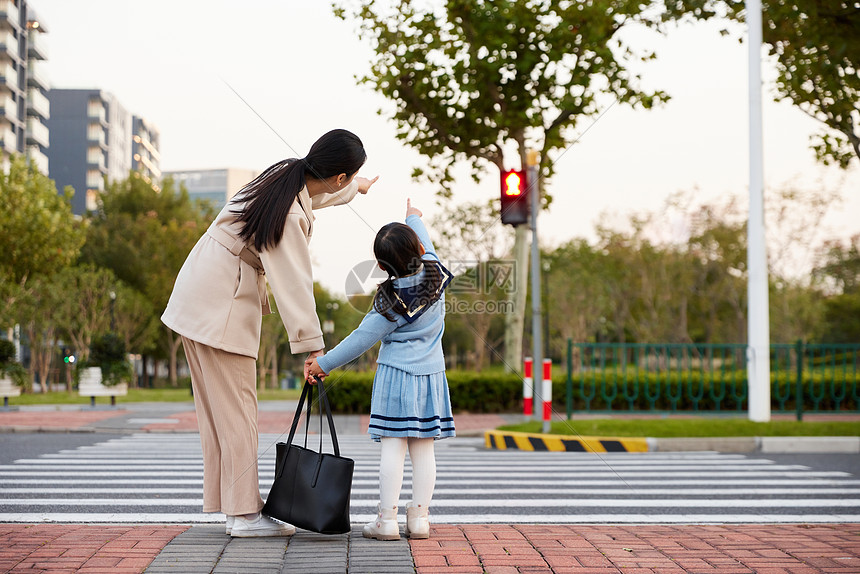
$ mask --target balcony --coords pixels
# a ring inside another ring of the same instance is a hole
[[[27,119],[26,130],[26,141],[27,145],[31,145],[36,144],[45,148],[49,147],[49,131],[47,127],[36,118],[31,118]]]
[[[49,172],[49,159],[41,150],[39,146],[35,145],[33,146],[28,146],[27,151],[27,156],[36,166],[41,173],[47,175]]]
[[[27,115],[40,117],[46,120],[50,118],[50,106],[49,101],[46,96],[36,89],[32,88],[27,91]]]
[[[7,94],[3,95],[0,95],[0,118],[6,119],[10,121],[17,118],[17,104],[15,100]]]
[[[100,125],[91,123],[88,130],[88,141],[90,145],[96,145],[103,149],[107,149],[105,134],[104,129]]]
[[[6,65],[0,64],[0,87],[5,87],[11,90],[18,90],[18,73],[14,66],[8,63],[4,64]]]
[[[48,53],[43,37],[42,39],[43,34],[38,31],[33,31],[28,34],[28,47],[27,56],[29,59],[42,60],[48,60]]]
[[[86,183],[88,188],[95,189],[100,191],[104,189],[104,179],[105,173],[101,170],[89,168],[87,172]]]
[[[17,6],[9,0],[3,0],[0,4],[0,29],[12,29],[17,30],[20,18]]]
[[[0,146],[5,153],[17,153],[17,136],[12,130],[7,127],[0,132]]]
[[[98,147],[91,147],[88,151],[87,158],[88,170],[96,170],[105,171],[107,170],[104,153],[102,149]]]
[[[28,74],[27,83],[28,87],[37,88],[43,90],[50,90],[50,85],[49,80],[43,66],[35,62],[33,62],[28,65],[27,74]]]
[[[107,128],[108,124],[105,107],[103,103],[100,99],[91,99],[88,104],[88,118],[90,122],[97,121],[102,127]]]
[[[157,178],[157,179],[161,177],[161,171],[158,166],[154,163],[147,157],[140,157],[140,163],[146,168],[145,173],[147,173],[153,177]]]
[[[0,55],[5,55],[5,56],[16,60],[20,59],[18,39],[10,32],[6,32],[4,33],[0,33]]]

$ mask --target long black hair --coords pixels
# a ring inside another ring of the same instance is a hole
[[[254,246],[258,252],[277,245],[282,238],[287,215],[295,199],[306,183],[306,176],[321,180],[344,173],[350,178],[363,164],[367,157],[362,142],[355,134],[343,129],[335,129],[325,134],[316,141],[305,158],[289,158],[276,163],[266,169],[256,178],[241,189],[237,196],[237,201],[244,201],[242,208],[233,212],[242,226],[239,236],[247,242],[253,241]]]
[[[409,311],[396,295],[393,283],[394,279],[411,275],[420,271],[423,263],[425,273],[423,281],[417,287],[417,299],[420,303],[431,304],[438,298],[443,280],[442,272],[435,260],[422,259],[421,244],[416,232],[405,224],[396,222],[385,225],[377,234],[374,243],[374,254],[379,264],[390,277],[379,285],[373,303],[374,309],[391,321],[396,321],[395,314],[404,315]]]

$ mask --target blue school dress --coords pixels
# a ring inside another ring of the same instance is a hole
[[[390,321],[372,308],[360,325],[338,345],[317,360],[320,367],[326,373],[357,358],[378,342],[382,341],[377,361],[378,365],[374,379],[368,433],[376,440],[385,437],[443,438],[455,436],[455,431],[442,347],[442,337],[444,330],[445,300],[443,292],[438,299],[426,308],[410,308],[411,312],[404,316],[396,314],[396,321]],[[423,222],[416,214],[406,218],[406,224],[415,231],[425,249],[425,264],[439,265],[444,274],[449,273],[441,265]],[[396,292],[407,296],[411,288],[423,282],[426,271],[422,268],[418,273],[393,280]]]

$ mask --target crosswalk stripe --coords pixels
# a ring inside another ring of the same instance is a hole
[[[849,523],[858,522],[856,515],[832,514],[732,514],[724,515],[702,514],[687,514],[680,517],[676,514],[619,514],[615,515],[599,514],[568,515],[564,514],[434,514],[432,518],[434,524],[591,524],[614,523],[643,524],[676,524],[680,522],[688,524],[764,523],[775,524],[808,523],[812,524],[829,523]],[[216,513],[106,513],[48,512],[44,513],[10,513],[0,514],[2,521],[8,523],[150,523],[157,524],[224,523],[224,515]],[[376,514],[351,514],[351,522],[359,524],[372,520]]]
[[[845,471],[815,471],[803,465],[785,464],[739,454],[699,453],[567,453],[484,450],[481,440],[456,439],[437,444],[437,483],[433,503],[434,523],[625,523],[860,522],[860,481]],[[202,458],[198,434],[141,433],[0,465],[0,522],[220,522],[224,515],[198,512],[202,505]],[[340,439],[341,453],[356,460],[350,516],[355,523],[372,519],[378,497],[379,445],[362,436],[345,436]],[[261,495],[267,496],[274,472],[275,443],[285,437],[264,434],[260,439],[259,474]],[[411,465],[407,457],[401,501],[411,496]],[[319,435],[309,437],[308,445],[317,449]],[[324,449],[331,449],[326,438]]]
[[[1,493],[6,495],[27,494],[119,494],[142,495],[165,494],[202,494],[202,481],[194,488],[166,487],[159,488],[146,486],[133,488],[114,488],[110,487],[90,488],[85,487],[67,488],[38,488],[34,487],[14,488],[3,488]],[[683,489],[684,496],[747,496],[778,495],[789,496],[812,495],[832,496],[841,495],[860,495],[860,488],[723,488],[716,492],[711,488],[701,488]],[[530,488],[526,494],[533,495],[539,494],[560,496],[583,495],[602,495],[625,496],[645,494],[657,496],[678,496],[678,488],[646,488],[639,490],[627,490],[621,485],[614,488]],[[437,488],[433,491],[435,496],[509,495],[513,493],[523,494],[521,486],[511,485],[507,487],[487,488]],[[352,488],[352,496],[378,496],[378,488]],[[411,495],[411,489],[405,485],[401,493]],[[261,486],[267,486],[266,482],[261,481]],[[265,495],[268,490],[264,489],[260,491]]]
[[[444,508],[448,507],[465,508],[481,507],[486,508],[504,507],[509,508],[546,507],[562,508],[566,507],[579,508],[601,507],[606,508],[662,508],[668,505],[677,508],[818,508],[822,507],[843,508],[860,508],[860,500],[830,499],[792,499],[770,500],[742,499],[707,499],[697,500],[673,498],[669,500],[661,499],[581,499],[562,498],[560,499],[510,499],[490,501],[483,499],[433,499],[433,508]],[[154,498],[142,499],[128,498],[121,502],[121,506],[203,506],[203,498]],[[24,499],[0,499],[0,506],[57,506],[70,503],[69,499],[36,498]],[[113,498],[92,499],[88,498],[75,498],[73,506],[117,506],[117,500]],[[376,505],[375,500],[366,504],[353,503],[352,508],[370,508]]]

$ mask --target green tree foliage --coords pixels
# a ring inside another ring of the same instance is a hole
[[[70,193],[59,195],[52,180],[40,173],[36,167],[20,157],[12,157],[8,170],[0,174],[0,198],[3,208],[0,218],[0,235],[3,247],[0,251],[0,277],[22,284],[31,275],[41,273],[47,274],[75,260],[84,241],[84,228],[73,218],[70,202]]]
[[[153,350],[159,336],[161,323],[158,315],[149,300],[140,292],[118,281],[115,291],[116,295],[112,320],[113,326],[111,330],[121,338],[129,352],[137,354],[147,354]]]
[[[763,39],[775,61],[778,76],[775,83],[776,100],[788,100],[808,115],[821,122],[828,128],[814,138],[813,147],[817,158],[825,164],[833,163],[847,169],[853,158],[860,158],[860,50],[860,6],[852,0],[762,0]],[[702,19],[721,17],[742,21],[746,19],[745,0],[668,0],[666,18],[676,18],[685,14]]]
[[[855,235],[846,242],[832,241],[825,245],[822,263],[815,271],[818,276],[828,282],[832,295],[825,300],[825,323],[822,327],[820,337],[824,342],[845,343],[855,343],[860,341],[860,235]]]
[[[596,0],[589,2],[517,0],[449,0],[435,5],[407,0],[384,2],[365,0],[354,11],[335,5],[336,15],[359,21],[361,38],[369,42],[374,51],[370,72],[361,80],[393,102],[398,138],[428,158],[429,172],[418,169],[415,174],[439,185],[441,194],[449,195],[453,164],[460,159],[471,163],[476,180],[488,163],[504,169],[507,142],[514,142],[524,167],[526,147],[539,151],[542,173],[548,177],[553,171],[548,156],[573,144],[574,130],[608,103],[598,96],[607,92],[621,102],[648,108],[668,98],[663,92],[640,90],[638,78],[624,67],[633,59],[651,59],[654,53],[637,53],[619,37],[619,30],[639,24],[654,25],[652,3],[621,0]]]
[[[44,285],[44,289],[53,293],[50,304],[52,306],[51,319],[54,325],[71,344],[82,361],[88,360],[92,338],[111,331],[111,292],[115,292],[119,281],[111,270],[89,264],[65,268]]]
[[[22,157],[11,157],[8,169],[0,174],[0,204],[3,208],[0,212],[0,327],[10,327],[12,323],[13,304],[24,296],[28,278],[41,274],[49,274],[70,263],[77,257],[85,237],[85,229],[73,216],[70,202],[71,190],[67,190],[66,196],[58,195],[54,182]]]
[[[605,278],[606,254],[583,239],[574,239],[564,244],[544,257],[549,264],[543,280],[547,282],[548,305],[551,310],[546,319],[559,335],[551,340],[592,342],[605,339],[606,323],[611,311],[610,300]]]
[[[516,287],[517,268],[514,259],[509,256],[512,245],[509,231],[496,224],[499,217],[498,201],[459,204],[456,208],[449,208],[431,222],[430,227],[438,236],[435,246],[444,263],[455,276],[446,293],[447,325],[458,327],[446,331],[445,343],[450,346],[462,332],[467,333],[466,344],[460,344],[451,357],[455,359],[464,351],[468,352],[468,369],[481,370],[491,361],[501,358],[496,351],[503,339],[504,306],[510,304],[509,292]]]
[[[99,199],[99,209],[92,216],[86,243],[82,251],[82,260],[112,270],[124,283],[145,296],[157,317],[165,308],[179,269],[193,246],[208,226],[215,214],[191,200],[185,190],[176,191],[172,179],[165,180],[159,191],[133,172],[127,179],[111,183]],[[165,349],[170,360],[170,379],[176,385],[176,356],[181,340],[170,329],[163,328]]]
[[[527,165],[527,150],[537,151],[539,180],[529,184],[548,206],[549,196],[541,193],[542,182],[553,175],[555,159],[575,142],[577,129],[616,102],[649,108],[669,98],[664,92],[640,89],[638,76],[628,71],[628,62],[654,58],[653,52],[635,52],[619,35],[620,30],[636,26],[657,26],[660,18],[651,1],[601,0],[578,2],[551,0],[448,0],[441,2],[402,0],[379,1],[363,0],[353,9],[334,5],[336,15],[359,22],[359,36],[370,44],[374,52],[370,71],[360,80],[392,102],[397,137],[426,158],[425,166],[414,169],[413,177],[438,186],[440,197],[452,197],[453,167],[460,161],[467,163],[476,182],[490,165],[500,169]],[[507,316],[505,339],[506,365],[520,363],[527,285],[527,229],[523,226],[517,227],[514,254],[520,272],[518,286],[509,296],[514,309]]]
[[[36,275],[29,280],[26,289],[20,289],[11,316],[13,322],[19,324],[30,351],[30,359],[28,373],[30,381],[39,381],[42,392],[48,389],[46,385],[53,360],[56,340],[59,336],[55,315],[63,293],[56,289],[56,278],[68,267],[63,267],[61,271],[52,275]]]

